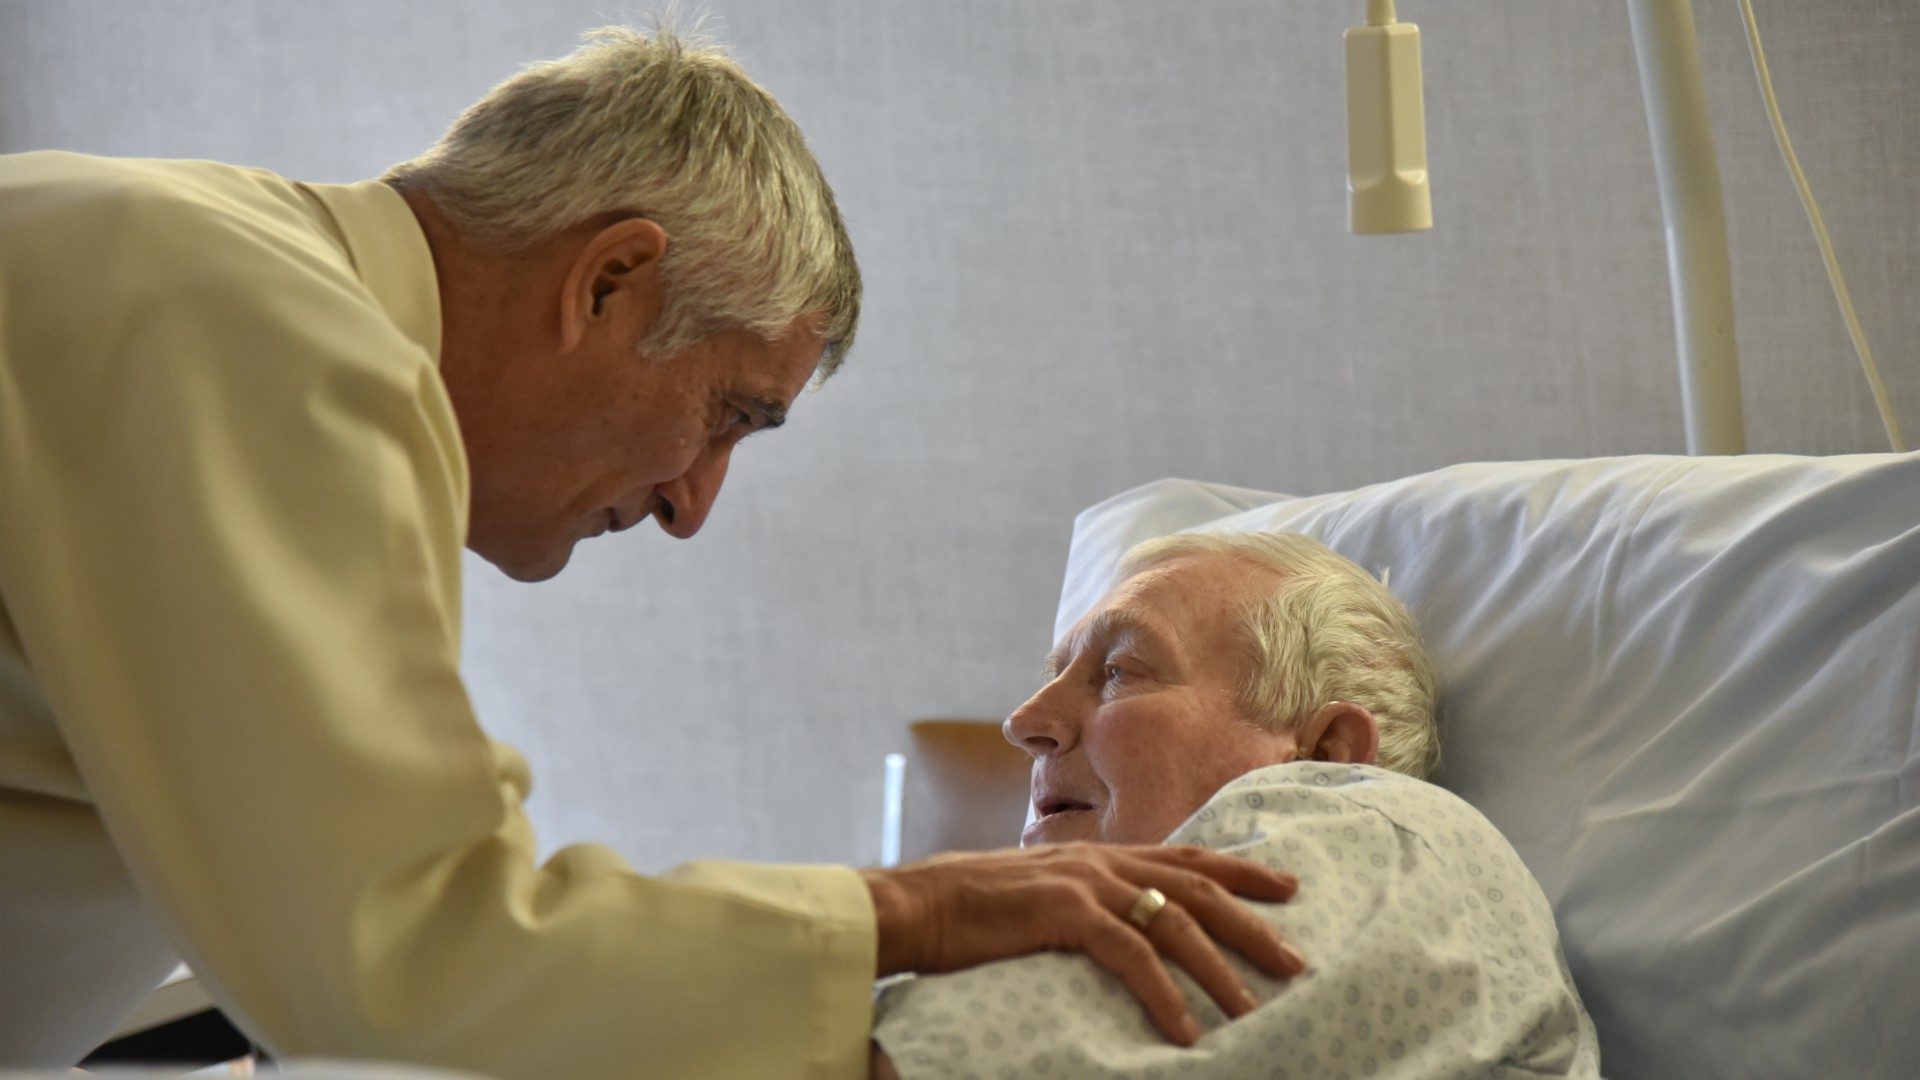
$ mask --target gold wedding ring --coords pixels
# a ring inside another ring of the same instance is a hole
[[[1143,931],[1146,931],[1168,903],[1167,898],[1156,888],[1148,887],[1143,889],[1127,914],[1127,920]]]

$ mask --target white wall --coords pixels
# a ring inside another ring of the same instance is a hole
[[[549,586],[519,587],[470,562],[468,672],[484,721],[535,760],[534,810],[547,843],[601,838],[649,869],[700,855],[787,860],[872,860],[881,758],[918,716],[1001,716],[1031,689],[1045,647],[1072,513],[1111,492],[1170,473],[1306,493],[1335,489],[1465,460],[1682,450],[1660,223],[1624,5],[1406,0],[1400,13],[1423,26],[1437,229],[1423,236],[1360,240],[1344,234],[1342,32],[1365,6],[1352,2],[711,0],[739,54],[806,128],[841,197],[869,284],[861,342],[843,374],[797,409],[787,431],[747,444],[708,528],[690,544],[637,533],[584,546],[569,572]],[[418,150],[469,100],[522,61],[564,52],[579,31],[619,15],[580,0],[334,0],[326,4],[0,0],[0,147],[225,158],[316,180],[358,179]],[[1783,104],[1904,419],[1919,431],[1920,14],[1909,0],[1759,1]],[[1703,51],[1727,191],[1752,449],[1822,454],[1881,448],[1878,425],[1757,97],[1733,0],[1698,0]]]

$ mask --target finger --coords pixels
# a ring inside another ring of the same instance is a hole
[[[1200,1037],[1200,1029],[1171,976],[1160,960],[1157,950],[1130,924],[1109,912],[1103,912],[1090,921],[1081,947],[1090,959],[1116,976],[1141,1003],[1154,1026],[1169,1040],[1181,1046],[1190,1046]]]
[[[1266,902],[1283,902],[1295,896],[1299,885],[1297,875],[1269,868],[1245,858],[1187,845],[1129,846],[1128,854],[1209,878],[1234,894]]]
[[[1284,940],[1276,928],[1210,878],[1169,868],[1154,867],[1141,870],[1138,884],[1157,888],[1169,898],[1170,906],[1179,906],[1204,936],[1240,953],[1260,968],[1277,977],[1292,978],[1305,970],[1306,958]]]
[[[1226,960],[1220,949],[1186,910],[1177,903],[1170,901],[1145,929],[1145,934],[1160,954],[1180,966],[1229,1017],[1239,1017],[1257,1007],[1258,1001],[1239,975]]]

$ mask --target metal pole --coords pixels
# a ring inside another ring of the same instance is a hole
[[[1692,454],[1737,454],[1746,451],[1721,184],[1699,64],[1696,31],[1690,0],[1627,0],[1664,219],[1688,450]]]

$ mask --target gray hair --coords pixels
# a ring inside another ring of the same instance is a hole
[[[774,342],[806,318],[826,344],[819,377],[835,370],[854,340],[862,287],[849,236],[818,163],[791,117],[717,45],[661,26],[650,35],[623,26],[597,29],[569,56],[528,66],[467,109],[431,149],[387,171],[384,181],[428,195],[470,244],[502,252],[519,251],[589,219],[612,213],[638,214],[659,223],[670,239],[660,270],[667,289],[662,313],[638,350],[657,357],[674,356],[717,333],[741,328]]]
[[[1419,779],[1431,774],[1440,757],[1436,675],[1409,611],[1385,587],[1353,562],[1301,533],[1201,533],[1177,535],[1144,542],[1125,553],[1117,574],[1121,580],[1184,555],[1230,556],[1275,573],[1274,588],[1250,601],[1242,612],[1250,663],[1239,699],[1248,721],[1275,731],[1302,724],[1325,704],[1346,701],[1363,706],[1375,715],[1379,731],[1378,765]]]

